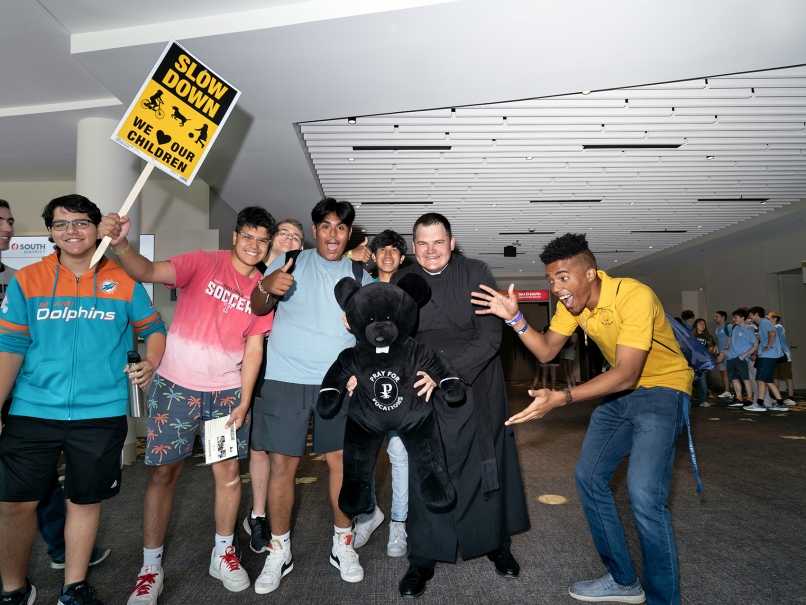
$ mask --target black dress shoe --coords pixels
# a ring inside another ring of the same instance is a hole
[[[488,553],[487,557],[494,562],[496,571],[499,575],[508,578],[517,578],[519,574],[520,568],[518,563],[508,548],[500,548]]]
[[[408,570],[399,583],[399,590],[401,598],[416,598],[420,596],[424,593],[428,581],[433,577],[434,573],[433,568],[422,567],[413,565],[410,565]]]

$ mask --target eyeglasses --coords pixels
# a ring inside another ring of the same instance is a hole
[[[250,244],[257,241],[257,245],[262,248],[267,248],[269,244],[269,240],[264,238],[256,238],[249,234],[244,232],[239,232],[238,235],[240,235],[247,244]]]
[[[64,220],[53,221],[50,228],[54,231],[66,231],[71,224],[76,230],[83,230],[88,228],[93,222],[87,219],[77,219],[70,221],[62,221]]]
[[[299,244],[303,241],[299,236],[292,232],[285,230],[279,230],[276,235],[284,239],[292,241]]]

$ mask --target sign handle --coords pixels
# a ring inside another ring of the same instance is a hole
[[[119,212],[119,216],[126,216],[140,192],[154,167],[154,163],[148,162],[142,172],[123,204]],[[96,265],[103,256],[111,241],[110,236],[105,236],[93,255],[91,260],[90,269]]]

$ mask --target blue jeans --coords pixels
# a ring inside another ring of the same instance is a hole
[[[707,378],[708,372],[704,371],[700,373],[698,378],[695,373],[695,379],[699,379],[699,403],[701,404],[707,402],[708,387],[707,382]]]
[[[66,519],[66,505],[62,486],[58,481],[58,473],[54,472],[47,494],[38,504],[36,510],[37,521],[40,533],[47,546],[48,554],[51,558],[61,560],[65,558],[65,548],[64,531]]]
[[[604,564],[617,583],[627,586],[636,580],[637,576],[609,485],[614,471],[629,454],[630,459],[627,473],[628,493],[643,558],[644,588],[649,605],[680,605],[677,555],[670,514],[666,506],[672,471],[676,443],[684,422],[684,411],[690,404],[690,396],[683,392],[663,387],[643,388],[607,397],[592,415],[575,474],[576,484],[595,545]]]
[[[390,459],[392,471],[392,499],[391,518],[395,521],[406,521],[408,512],[408,457],[406,449],[396,431],[388,431],[387,436],[387,452]],[[371,511],[376,507],[375,479],[373,474],[371,488],[372,497],[369,509]]]

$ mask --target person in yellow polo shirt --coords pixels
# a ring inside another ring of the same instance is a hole
[[[548,243],[541,256],[554,295],[558,298],[557,310],[545,335],[528,326],[519,310],[512,284],[506,296],[482,285],[483,292],[474,292],[472,302],[483,307],[477,314],[494,314],[504,319],[542,362],[553,358],[578,326],[583,328],[584,340],[593,339],[613,369],[581,385],[555,393],[544,389],[528,392],[536,399],[522,412],[509,418],[508,425],[540,418],[554,408],[577,401],[604,398],[591,417],[575,474],[576,484],[596,548],[609,574],[601,578],[577,583],[569,588],[569,595],[579,600],[679,605],[680,601],[676,548],[667,501],[676,443],[690,405],[693,373],[679,347],[658,297],[649,287],[633,279],[612,278],[598,269],[584,234],[567,234]],[[627,473],[629,497],[643,556],[644,589],[637,576],[609,486],[613,473],[628,455],[630,459]]]

